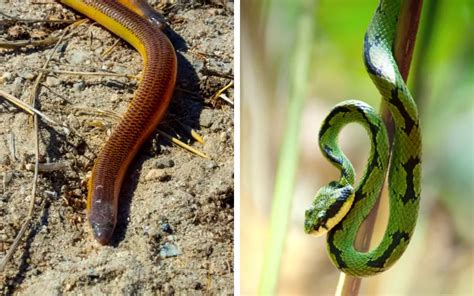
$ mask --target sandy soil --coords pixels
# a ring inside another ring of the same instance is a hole
[[[233,80],[233,2],[219,1],[179,1],[160,5],[174,32],[168,32],[177,51],[179,63],[178,82],[168,114],[159,129],[210,155],[210,160],[199,157],[178,147],[157,133],[147,142],[127,173],[122,190],[119,221],[111,246],[100,246],[93,241],[85,218],[86,182],[95,156],[117,122],[116,115],[125,111],[139,81],[123,77],[77,76],[49,73],[42,82],[37,108],[62,125],[56,126],[42,120],[39,126],[40,162],[58,164],[59,170],[40,173],[33,221],[6,270],[0,277],[0,293],[24,295],[88,294],[231,294],[233,290],[233,119],[233,106],[213,95]],[[0,257],[4,256],[27,214],[31,195],[35,149],[34,132],[29,115],[0,98],[0,249]],[[95,23],[90,21],[71,31],[75,33],[62,41],[47,68],[71,71],[107,71],[138,76],[142,68],[141,58],[133,48]],[[35,80],[53,46],[29,46],[17,49],[0,50],[0,89],[27,102]],[[58,4],[45,1],[23,1],[0,1],[0,12],[21,19],[74,19],[80,16]],[[43,40],[49,36],[59,36],[68,24],[13,21],[2,15],[0,25],[0,40],[10,42],[21,40]],[[189,127],[195,128],[203,136],[205,143],[201,145],[190,137]],[[223,93],[233,101],[233,87]]]

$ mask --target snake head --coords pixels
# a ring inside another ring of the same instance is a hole
[[[113,234],[117,218],[117,206],[113,197],[113,193],[105,191],[103,184],[94,186],[90,184],[91,188],[88,199],[88,219],[92,229],[92,233],[94,237],[100,244],[104,245],[108,244]]]
[[[305,213],[305,225],[304,223],[305,232],[312,235],[319,236],[324,234],[340,222],[346,215],[349,211],[354,201],[354,188],[350,185],[343,185],[333,181],[327,185],[323,186],[317,193],[312,205]]]

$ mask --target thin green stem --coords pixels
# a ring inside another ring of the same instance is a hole
[[[309,70],[314,22],[312,11],[312,1],[306,1],[306,9],[302,9],[302,14],[297,23],[296,30],[296,39],[292,59],[290,64],[289,101],[286,125],[279,157],[278,165],[275,180],[269,234],[266,244],[264,263],[261,273],[258,294],[270,294],[274,293],[277,284],[280,267],[280,263],[284,247],[289,217],[291,209],[294,186],[299,154],[299,142],[300,120],[306,94],[309,74]]]

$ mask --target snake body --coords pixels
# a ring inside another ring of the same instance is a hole
[[[324,120],[319,135],[319,146],[324,156],[342,172],[339,181],[333,181],[319,190],[311,207],[305,212],[305,232],[317,235],[327,232],[327,249],[331,260],[338,269],[350,275],[360,277],[369,276],[385,271],[397,261],[406,249],[414,231],[418,213],[421,188],[420,184],[421,172],[421,139],[417,107],[399,71],[393,55],[393,46],[400,9],[400,0],[381,0],[366,33],[364,43],[364,59],[367,71],[386,103],[393,118],[395,127],[393,145],[389,171],[389,218],[387,228],[379,245],[367,252],[360,252],[354,248],[354,242],[359,228],[375,204],[382,188],[389,161],[389,144],[385,125],[373,108],[362,102],[353,100],[343,102],[337,105]],[[365,128],[371,140],[371,150],[365,171],[358,185],[354,188],[355,173],[352,165],[340,149],[337,143],[338,134],[342,127],[351,122],[357,122]]]
[[[117,219],[119,195],[123,179],[129,165],[144,142],[154,130],[162,118],[167,108],[174,90],[177,72],[177,61],[174,49],[167,37],[156,23],[156,18],[149,21],[138,14],[147,15],[145,10],[149,8],[145,3],[137,8],[134,4],[142,2],[138,0],[103,1],[99,0],[61,0],[59,1],[96,21],[129,43],[141,54],[144,64],[142,78],[134,97],[122,119],[102,148],[95,163],[89,183],[89,189],[87,207],[87,215],[95,239],[102,244],[108,243],[112,236]]]

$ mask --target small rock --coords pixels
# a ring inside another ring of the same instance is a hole
[[[22,92],[23,85],[24,79],[21,77],[16,77],[13,82],[12,87],[12,95],[16,96],[17,98]]]
[[[214,120],[215,120],[213,115],[214,115],[212,111],[208,109],[203,109],[200,115],[200,125],[204,127],[209,127],[213,124]]]
[[[169,223],[162,223],[160,226],[161,230],[166,233],[171,234],[173,231]]]
[[[50,191],[46,190],[45,189],[44,194],[50,198],[57,199],[58,195],[58,193],[54,191]]]
[[[12,172],[4,172],[3,177],[3,185],[4,187],[8,186],[11,181],[13,177],[13,176]]]
[[[34,73],[28,70],[26,70],[22,72],[18,75],[21,77],[28,80],[33,80],[35,76]]]
[[[174,161],[171,159],[166,158],[164,159],[159,159],[155,161],[154,166],[154,167],[159,169],[170,168],[174,166]]]
[[[212,16],[221,15],[223,12],[223,10],[221,9],[209,9],[209,14]]]
[[[80,64],[84,64],[87,59],[89,59],[90,55],[89,53],[81,50],[76,50],[75,52],[74,50],[70,58],[70,63],[73,64],[79,65]]]
[[[56,86],[60,84],[60,80],[54,77],[50,76],[48,76],[45,83],[46,85],[51,87]]]
[[[169,175],[165,170],[161,169],[151,169],[147,174],[145,178],[147,181],[159,179],[157,180],[161,181],[165,181],[169,180],[170,176]]]
[[[160,232],[157,226],[153,225],[152,225],[144,228],[144,234],[148,236],[153,238],[158,239],[160,238]]]
[[[208,161],[205,165],[205,168],[210,169],[214,169],[219,167],[219,166],[216,162],[212,161]]]
[[[67,120],[69,124],[69,126],[70,126],[75,129],[78,129],[80,127],[80,123],[76,116],[72,115],[74,114],[70,114],[67,116]]]
[[[111,95],[110,100],[110,101],[114,103],[118,101],[119,101],[120,98],[119,95],[114,93],[114,94]]]
[[[178,247],[176,245],[166,242],[160,250],[160,257],[165,258],[171,257],[175,257],[182,254]]]
[[[83,80],[78,80],[80,81],[75,82],[73,86],[73,90],[76,92],[79,92],[84,90],[85,88],[85,84]]]
[[[124,89],[126,85],[125,84],[124,82],[120,81],[117,79],[112,79],[107,81],[106,80],[105,84],[107,87],[119,89]]]
[[[91,278],[89,279],[94,279],[99,277],[99,275],[97,271],[91,268],[89,269],[88,269],[87,273],[87,277]]]
[[[40,230],[39,232],[44,234],[48,233],[48,229],[46,225],[43,225]]]
[[[14,38],[15,39],[19,39],[20,37],[28,35],[26,31],[23,27],[18,25],[14,25],[14,26],[8,28],[7,32],[9,36]]]
[[[223,143],[227,141],[226,140],[228,139],[228,136],[226,132],[221,132],[219,136],[220,137],[220,141]]]
[[[203,289],[203,285],[199,282],[195,282],[194,285],[194,289],[197,290],[201,290]]]
[[[222,124],[221,120],[216,120],[212,123],[211,129],[214,133],[215,132],[222,130]]]
[[[0,78],[0,83],[8,82],[11,81],[12,77],[12,73],[8,72],[4,72]]]

